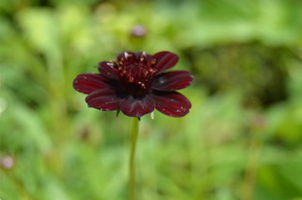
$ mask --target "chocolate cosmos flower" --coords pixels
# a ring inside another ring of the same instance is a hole
[[[163,73],[174,66],[178,61],[178,56],[170,52],[159,52],[152,56],[143,52],[136,53],[130,52],[125,52],[118,55],[116,61],[104,62],[100,62],[98,68],[100,74],[88,73],[84,73],[77,76],[73,82],[73,87],[80,92],[88,95],[86,99],[88,106],[104,111],[111,111],[120,109],[124,114],[133,117],[139,117],[152,112],[155,108],[163,114],[174,117],[181,117],[187,114],[191,106],[190,101],[183,95],[174,91],[188,87],[193,82],[193,76],[187,71],[175,71]]]

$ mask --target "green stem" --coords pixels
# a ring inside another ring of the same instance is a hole
[[[129,188],[130,200],[135,200],[135,169],[134,162],[136,143],[138,135],[139,119],[140,118],[133,117],[132,120],[131,141],[131,151],[129,165],[130,174],[129,181]]]

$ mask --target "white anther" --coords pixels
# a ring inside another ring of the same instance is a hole
[[[126,52],[124,52],[125,59],[126,58],[128,58],[129,54]]]
[[[143,50],[142,54],[145,58],[146,55],[145,50],[144,52]]]
[[[112,69],[114,65],[114,64],[115,63],[107,63],[107,65],[111,67]]]

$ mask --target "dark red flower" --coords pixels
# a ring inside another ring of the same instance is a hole
[[[86,101],[89,107],[93,107],[103,111],[111,111],[120,109],[124,114],[133,117],[139,117],[152,112],[155,108],[163,114],[174,117],[181,117],[187,114],[191,106],[190,101],[183,95],[175,91],[181,89],[188,87],[193,82],[193,76],[187,71],[180,71],[164,72],[173,67],[178,61],[178,56],[170,52],[158,52],[154,56],[141,52],[137,53],[129,52],[120,53],[115,61],[105,62],[100,62],[98,68],[100,74],[88,73],[84,73],[77,76],[73,82],[73,87],[78,91],[82,93],[87,94]]]

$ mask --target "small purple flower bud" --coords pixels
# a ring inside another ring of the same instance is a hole
[[[137,37],[144,37],[146,34],[146,30],[144,26],[140,25],[136,25],[132,30],[132,36]]]
[[[14,159],[12,159],[14,158],[10,156],[6,156],[2,158],[1,161],[1,167],[4,169],[8,170],[12,168],[13,168],[13,167],[15,163]]]

